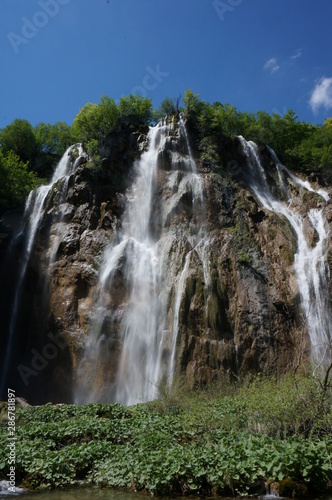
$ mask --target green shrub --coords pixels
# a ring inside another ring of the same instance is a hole
[[[0,145],[4,155],[8,154],[12,152],[19,157],[22,162],[33,161],[36,157],[38,153],[38,143],[31,124],[26,120],[20,119],[16,119],[10,124],[0,130]]]
[[[3,153],[0,149],[0,208],[9,208],[14,207],[23,202],[31,190],[40,185],[42,181],[36,174],[29,170],[28,162],[24,163],[12,150],[7,153]]]
[[[331,428],[331,415],[325,412],[330,408],[329,398],[323,398],[316,380],[309,376],[287,376],[277,379],[262,376],[236,384],[216,383],[205,389],[189,390],[181,377],[175,379],[173,390],[161,390],[163,400],[126,408],[118,404],[65,405],[33,407],[17,410],[17,428],[16,468],[18,477],[22,477],[25,485],[35,488],[50,488],[73,485],[81,481],[100,486],[133,488],[157,495],[192,494],[208,495],[215,492],[223,495],[255,493],[255,488],[265,482],[279,482],[284,491],[299,493],[304,491],[323,492],[332,477],[332,439],[327,430]],[[3,445],[0,451],[0,469],[4,478],[8,472],[6,443],[7,437],[6,422],[1,421],[0,438]],[[317,410],[323,405],[326,417],[326,427],[315,426]]]

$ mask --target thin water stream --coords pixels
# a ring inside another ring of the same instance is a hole
[[[259,201],[265,208],[283,216],[288,220],[295,233],[297,241],[297,248],[294,258],[294,268],[301,300],[302,308],[304,312],[311,344],[311,355],[314,365],[328,363],[331,358],[332,318],[328,288],[330,273],[327,261],[329,230],[322,208],[311,208],[304,217],[296,207],[298,203],[291,189],[289,180],[298,187],[317,194],[326,202],[329,198],[328,193],[321,189],[315,190],[308,181],[304,181],[292,174],[279,160],[273,150],[269,149],[278,172],[279,186],[286,196],[286,200],[278,199],[272,192],[268,184],[264,168],[260,160],[257,145],[251,141],[247,142],[244,138],[239,136],[243,149],[247,158],[251,174],[250,185]],[[305,218],[315,231],[318,240],[312,244],[308,242],[304,228]]]
[[[23,218],[25,224],[17,236],[24,238],[24,245],[22,257],[18,273],[10,319],[5,359],[5,363],[1,371],[2,378],[0,386],[0,393],[2,394],[5,386],[7,374],[11,357],[16,329],[22,300],[22,294],[27,270],[40,224],[45,213],[45,203],[54,186],[59,182],[63,183],[60,187],[60,195],[57,203],[60,207],[65,200],[67,194],[69,178],[75,171],[83,154],[83,150],[81,144],[76,144],[69,147],[65,152],[55,169],[51,180],[48,185],[43,185],[30,192],[29,196],[26,202]],[[57,247],[52,249],[51,257],[53,260],[56,254]],[[73,157],[72,154],[76,148],[78,154]]]

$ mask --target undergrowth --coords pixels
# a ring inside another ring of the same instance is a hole
[[[189,391],[183,379],[176,380],[171,389],[165,382],[159,386],[160,400],[127,408],[117,404],[62,405],[16,408],[16,474],[25,486],[32,488],[51,488],[75,485],[82,481],[86,484],[142,490],[156,495],[217,493],[222,495],[260,493],[265,482],[299,485],[290,490],[292,494],[296,491],[318,493],[324,492],[332,479],[332,466],[331,393],[323,390],[312,376],[286,376],[278,380],[272,377],[258,376],[238,384],[213,384],[203,390]],[[4,479],[9,470],[7,459],[7,421],[3,419],[0,426],[1,447],[0,456],[0,470]]]

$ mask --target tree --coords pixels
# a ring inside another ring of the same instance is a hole
[[[27,120],[19,119],[15,119],[11,124],[0,130],[0,144],[3,153],[8,153],[12,151],[24,162],[28,161],[33,162],[38,153],[38,144],[32,126]]]
[[[116,126],[119,116],[119,112],[114,100],[106,96],[101,96],[99,104],[87,103],[79,112],[76,116],[73,123],[73,132],[79,141],[88,141],[92,139],[98,139],[102,136],[112,131]]]
[[[199,94],[194,94],[192,90],[188,88],[185,92],[185,95],[183,100],[185,113],[192,116],[194,115],[198,116],[202,110],[203,107],[205,103],[201,100],[199,98]]]
[[[332,117],[329,117],[325,119],[324,123],[324,127],[332,127]]]
[[[153,115],[155,119],[155,120],[159,120],[164,117],[167,116],[173,116],[178,114],[180,110],[180,103],[181,97],[177,97],[179,98],[167,98],[162,101],[158,109],[154,111]]]
[[[68,147],[75,142],[75,138],[71,127],[64,122],[58,122],[53,125],[48,124],[42,122],[35,127],[34,131],[40,152],[48,153],[53,155],[62,156]]]
[[[28,193],[42,182],[37,175],[28,169],[28,162],[24,162],[12,151],[4,154],[1,150],[0,152],[0,206],[2,209],[16,206],[23,202]]]
[[[125,117],[133,119],[136,123],[148,125],[152,119],[152,110],[153,108],[151,99],[137,95],[131,94],[130,95],[122,97],[119,102],[118,109],[120,119]]]

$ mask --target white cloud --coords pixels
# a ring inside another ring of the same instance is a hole
[[[326,110],[332,108],[332,77],[328,78],[327,77],[323,77],[319,79],[312,91],[309,103],[314,113],[320,108],[322,107]]]
[[[302,55],[302,49],[297,49],[297,51],[289,58],[293,60],[301,57]]]
[[[275,58],[271,58],[264,64],[263,69],[266,71],[270,71],[271,73],[272,74],[279,70],[279,66],[277,63],[277,59]]]

